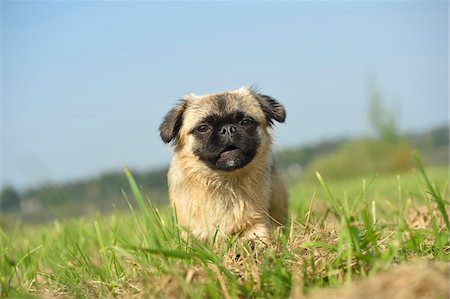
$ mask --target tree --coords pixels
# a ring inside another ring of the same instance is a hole
[[[383,106],[382,99],[380,94],[378,90],[372,85],[369,97],[369,109],[368,114],[369,120],[377,137],[381,140],[387,142],[391,142],[395,140],[397,136],[397,126],[395,118],[395,112],[389,110]]]
[[[18,193],[14,188],[10,186],[5,186],[7,187],[4,187],[0,194],[0,211],[16,211],[20,210],[20,197]]]

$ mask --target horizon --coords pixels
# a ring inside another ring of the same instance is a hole
[[[58,181],[45,181],[32,186],[22,187],[22,188],[12,185],[8,185],[0,186],[0,190],[5,187],[11,187],[21,193],[26,193],[32,190],[36,190],[44,186],[67,185],[72,185],[97,179],[105,175],[116,174],[123,172],[124,179],[125,177],[125,169],[129,169],[132,174],[141,173],[156,172],[162,170],[167,170],[170,165],[170,160],[166,163],[145,168],[135,168],[124,165],[122,167],[107,169],[86,176]],[[307,147],[312,147],[317,146],[323,143],[337,141],[341,141],[345,142],[349,141],[358,140],[365,138],[373,138],[375,137],[364,133],[360,135],[350,136],[337,136],[314,141],[310,143],[306,143],[299,145],[288,145],[282,148],[274,146],[274,153],[276,154],[285,150],[295,150]],[[446,128],[450,128],[449,124],[443,124],[424,129],[417,132],[409,131],[411,132],[402,132],[399,136],[407,135],[422,134],[438,129],[446,127]]]
[[[182,95],[192,92],[200,94],[238,88],[247,84],[256,84],[263,92],[279,100],[287,108],[287,122],[276,126],[274,131],[276,147],[280,149],[316,143],[321,140],[370,135],[371,129],[367,116],[370,89],[377,88],[387,109],[400,113],[396,119],[400,132],[425,131],[448,123],[448,3],[444,1],[431,2],[257,2],[189,2],[1,2],[2,55],[1,140],[0,187],[11,185],[22,190],[48,182],[69,182],[96,176],[104,172],[119,170],[126,164],[132,169],[154,169],[168,164],[171,156],[170,148],[160,140],[157,128],[164,115]]]

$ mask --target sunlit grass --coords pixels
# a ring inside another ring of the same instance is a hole
[[[118,212],[108,216],[99,216],[94,219],[77,219],[58,221],[37,227],[21,224],[7,230],[0,230],[0,297],[16,297],[26,294],[53,296],[106,297],[110,296],[133,297],[192,297],[233,298],[239,296],[262,298],[283,298],[299,292],[304,293],[326,286],[340,286],[356,279],[369,276],[393,263],[405,263],[420,256],[443,262],[449,261],[450,236],[448,228],[448,168],[430,169],[427,175],[418,160],[417,171],[399,176],[393,175],[364,178],[348,181],[330,182],[319,174],[316,182],[300,183],[291,188],[291,220],[284,234],[278,234],[272,244],[253,249],[232,240],[219,244],[204,244],[190,237],[187,241],[181,238],[183,229],[177,226],[175,214],[168,208],[158,210],[152,203],[151,199],[126,170],[132,192],[124,191],[125,200],[136,201],[136,211],[131,204],[129,213]],[[425,207],[425,214],[413,213],[419,207]],[[411,215],[428,219],[422,222],[411,219]]]

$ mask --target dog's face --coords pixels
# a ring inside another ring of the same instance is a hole
[[[249,88],[242,88],[237,90],[200,96],[192,95],[187,96],[166,115],[160,127],[160,134],[163,141],[167,143],[172,142],[175,152],[183,151],[188,156],[192,154],[213,170],[226,171],[232,171],[246,166],[257,156],[259,148],[270,143],[270,137],[267,128],[271,126],[273,121],[284,122],[285,118],[285,111],[282,105],[270,97],[262,95]]]

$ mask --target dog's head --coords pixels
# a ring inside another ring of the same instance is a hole
[[[242,168],[251,162],[257,155],[261,147],[267,148],[271,141],[268,128],[272,126],[273,121],[284,122],[286,114],[283,106],[271,97],[259,93],[246,86],[237,90],[199,96],[191,94],[183,98],[173,109],[168,112],[160,126],[160,136],[165,143],[171,142],[175,152],[183,152],[188,155],[192,154],[212,169],[223,171],[231,171]]]

